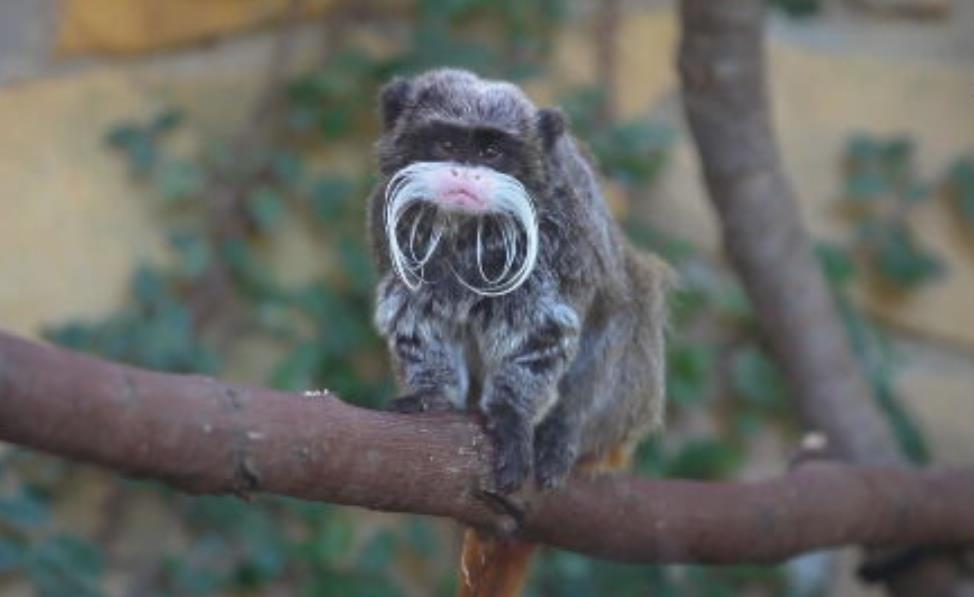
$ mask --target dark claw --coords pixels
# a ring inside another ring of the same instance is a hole
[[[523,504],[505,495],[487,490],[479,490],[475,495],[484,502],[491,510],[500,515],[510,517],[519,529],[523,524],[526,512]]]
[[[393,400],[389,405],[388,410],[401,413],[410,414],[432,411],[441,411],[450,410],[451,406],[442,400],[427,394],[414,393],[399,397]]]

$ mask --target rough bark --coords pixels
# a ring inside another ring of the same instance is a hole
[[[0,440],[103,466],[128,475],[161,480],[187,492],[212,494],[266,492],[382,510],[444,516],[478,527],[511,528],[510,508],[482,491],[490,469],[488,444],[477,422],[463,415],[400,415],[355,408],[328,393],[311,397],[225,383],[204,377],[149,372],[0,334]],[[748,483],[670,481],[622,476],[574,479],[565,489],[540,494],[529,491],[515,497],[524,509],[516,513],[517,533],[526,539],[609,559],[633,562],[758,563],[777,561],[808,550],[853,543],[876,546],[974,545],[974,468],[923,472],[891,467],[867,467],[811,462],[777,479]]]

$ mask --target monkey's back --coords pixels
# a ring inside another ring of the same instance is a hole
[[[559,385],[561,400],[584,420],[582,443],[582,456],[601,456],[617,448],[632,449],[646,434],[662,425],[665,403],[664,335],[666,324],[666,296],[674,277],[668,265],[657,257],[640,251],[624,243],[625,292],[598,292],[583,326],[578,354]]]

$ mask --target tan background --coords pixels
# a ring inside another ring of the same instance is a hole
[[[108,313],[117,305],[134,262],[161,257],[163,244],[150,211],[126,176],[122,163],[103,149],[102,136],[118,120],[147,116],[167,104],[185,105],[193,121],[230,131],[246,114],[269,50],[268,33],[260,27],[280,19],[286,0],[177,0],[163,4],[147,0],[7,0],[0,9],[0,71],[0,326],[32,336],[42,324]],[[846,137],[857,129],[880,134],[910,134],[918,141],[923,174],[936,177],[960,153],[974,148],[974,2],[957,2],[949,21],[879,21],[845,13],[803,24],[773,19],[769,46],[776,119],[784,156],[811,226],[820,236],[841,237],[847,230],[831,213],[839,182],[837,160]],[[940,209],[928,209],[918,215],[922,240],[947,257],[951,274],[905,302],[886,302],[875,296],[864,297],[872,310],[903,329],[920,358],[911,360],[901,379],[915,407],[928,421],[937,443],[957,437],[939,450],[942,458],[974,460],[974,442],[962,426],[974,418],[974,314],[974,247]],[[618,93],[623,116],[653,110],[679,127],[676,83],[672,66],[676,31],[673,9],[667,2],[646,2],[625,19]],[[664,179],[652,200],[653,215],[669,229],[716,249],[719,240],[696,174],[696,162],[685,135],[680,135]],[[559,83],[591,78],[591,55],[584,32],[569,32],[561,42],[553,77]],[[306,24],[294,27],[307,56],[314,56],[317,32]],[[329,1],[310,2],[309,10],[327,14]],[[535,84],[536,95],[547,100],[549,84]]]
[[[112,122],[148,116],[167,104],[185,105],[192,120],[207,126],[206,133],[232,130],[247,114],[271,46],[266,25],[280,19],[286,0],[5,0],[0,3],[0,328],[36,338],[42,325],[109,313],[117,307],[136,262],[165,258],[164,242],[138,187],[128,180],[124,165],[104,149],[103,136]],[[939,177],[953,158],[974,148],[974,1],[954,1],[952,18],[944,21],[882,21],[840,11],[806,24],[773,18],[769,35],[771,79],[781,151],[815,235],[842,239],[849,231],[832,214],[839,183],[837,162],[845,140],[854,131],[911,135],[919,145],[922,174]],[[906,360],[898,378],[899,388],[931,437],[939,461],[974,462],[974,247],[943,210],[925,208],[917,217],[922,241],[935,248],[949,263],[950,275],[902,303],[861,292],[861,299],[871,312],[894,324]],[[625,19],[618,93],[623,116],[651,111],[681,128],[673,64],[677,30],[671,2],[640,2]],[[662,182],[650,198],[650,214],[664,227],[718,251],[719,238],[697,177],[698,166],[685,133],[680,134]],[[552,79],[531,87],[538,98],[549,98],[553,83],[590,80],[592,72],[587,36],[575,30],[562,38]],[[282,274],[298,276],[321,259],[298,239],[283,247]],[[310,23],[293,25],[300,54],[312,59],[318,50],[318,29]],[[326,17],[332,1],[311,1],[308,11]]]

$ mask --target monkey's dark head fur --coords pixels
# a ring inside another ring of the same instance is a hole
[[[439,69],[410,79],[396,78],[382,90],[380,100],[384,132],[379,144],[380,172],[389,175],[411,162],[449,159],[488,166],[516,177],[529,188],[544,181],[535,179],[540,175],[544,155],[565,131],[565,119],[558,109],[537,109],[517,86],[507,82],[486,80],[466,71],[453,69]]]

